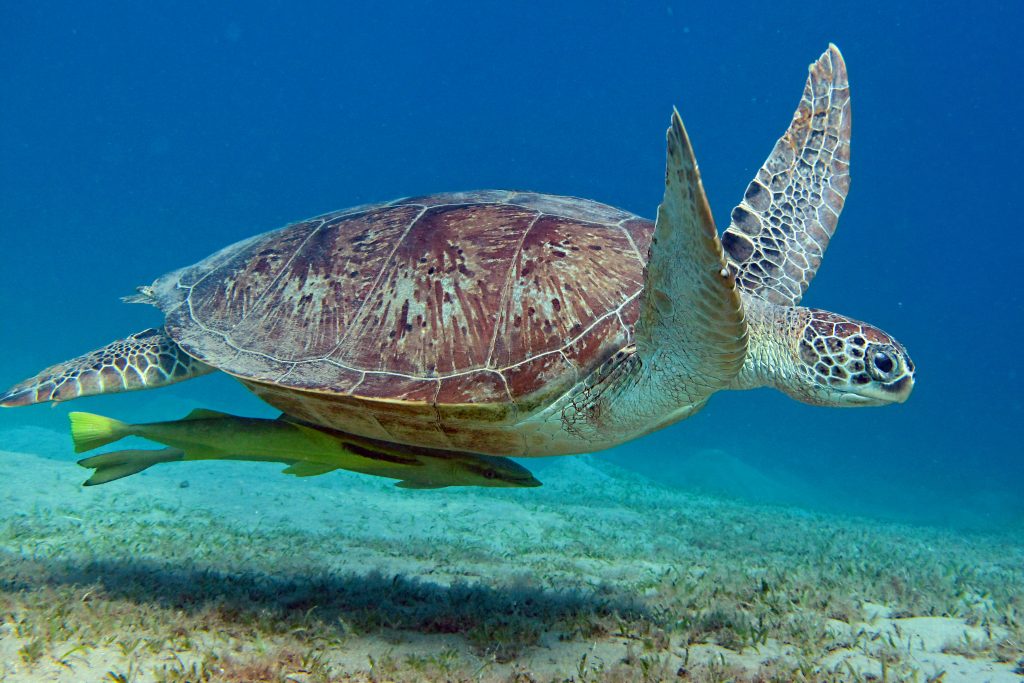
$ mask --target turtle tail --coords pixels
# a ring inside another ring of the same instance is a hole
[[[83,396],[156,388],[212,372],[213,368],[185,353],[163,330],[148,329],[89,353],[50,367],[0,394],[0,407],[16,407],[49,401],[56,402],[69,400]]]
[[[69,416],[71,424],[71,432],[75,453],[82,453],[114,442],[130,435],[130,426],[117,420],[90,413],[78,412],[70,412]]]

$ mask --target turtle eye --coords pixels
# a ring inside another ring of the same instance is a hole
[[[891,372],[894,366],[892,359],[884,352],[879,352],[874,356],[873,361],[877,369],[883,373],[887,374]]]
[[[870,357],[869,372],[877,380],[883,381],[891,379],[892,375],[897,365],[896,360],[890,352],[882,350],[876,350]]]

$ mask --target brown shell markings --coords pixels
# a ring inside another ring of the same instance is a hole
[[[237,377],[286,412],[335,425],[358,419],[352,414],[356,408],[366,413],[366,401],[388,403],[379,407],[390,416],[410,410],[417,419],[410,439],[400,438],[389,430],[356,430],[380,438],[404,440],[417,438],[428,410],[431,420],[439,430],[455,409],[459,420],[506,423],[547,404],[631,341],[652,223],[595,201],[526,193],[490,191],[417,197],[318,217],[234,245],[196,265],[161,277],[152,288],[167,315],[167,330],[187,352]]]

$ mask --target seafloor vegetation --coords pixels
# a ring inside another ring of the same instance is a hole
[[[342,474],[298,481],[257,465],[172,465],[114,484],[82,490],[85,472],[70,463],[4,452],[0,466],[0,681],[77,680],[128,682],[540,681],[1019,681],[1024,671],[1024,545],[1018,535],[977,535],[812,514],[798,509],[741,504],[673,491],[588,459],[561,458],[536,469],[543,489],[402,491],[384,481]]]

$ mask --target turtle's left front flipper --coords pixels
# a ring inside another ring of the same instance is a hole
[[[188,355],[162,330],[152,328],[109,344],[102,348],[45,369],[35,376],[15,385],[0,395],[0,407],[16,407],[49,401],[60,402],[84,396],[156,388],[210,373],[214,368]]]

